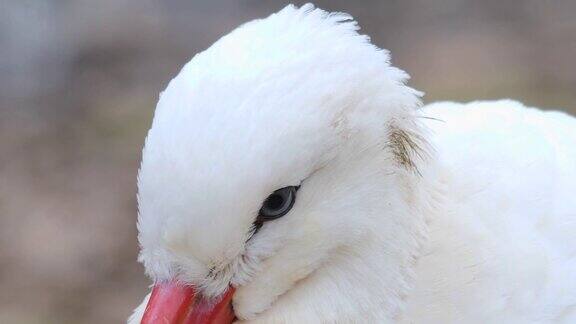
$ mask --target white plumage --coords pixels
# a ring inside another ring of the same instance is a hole
[[[460,104],[447,102],[437,103],[424,107],[424,114],[443,121],[426,121],[433,133],[429,141],[436,150],[437,165],[433,170],[442,195],[441,211],[429,222],[429,239],[417,264],[415,285],[409,295],[405,317],[408,323],[576,323],[576,201],[576,119],[560,112],[545,112],[508,100],[497,101]]]
[[[307,5],[300,8],[289,6],[270,17],[245,24],[193,58],[162,93],[145,146],[139,178],[139,239],[142,249],[140,257],[153,281],[178,280],[194,286],[210,297],[222,293],[230,283],[237,288],[233,303],[237,318],[250,323],[575,323],[576,315],[576,119],[558,112],[542,112],[513,101],[479,102],[466,104],[438,103],[420,108],[419,93],[403,84],[409,77],[402,71],[390,66],[388,54],[370,44],[368,38],[357,34],[356,24],[346,14],[330,14]],[[294,208],[284,217],[268,222],[250,239],[252,225],[264,199],[277,188],[301,185]],[[140,322],[145,303],[132,316],[131,323]]]

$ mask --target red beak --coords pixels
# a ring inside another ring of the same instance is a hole
[[[235,289],[231,287],[223,294],[219,297],[215,299],[206,299],[199,295],[193,286],[186,286],[174,281],[158,283],[154,285],[151,295],[141,322],[143,324],[230,324],[236,319],[232,307],[232,298]]]

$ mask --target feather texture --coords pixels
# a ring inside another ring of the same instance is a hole
[[[268,17],[241,26],[192,59],[170,83],[160,98],[144,149],[138,183],[140,260],[153,281],[176,279],[196,286],[205,296],[216,296],[230,284],[237,286],[233,309],[242,323],[568,323],[576,321],[576,119],[561,113],[540,111],[513,101],[478,102],[463,104],[444,102],[421,107],[419,92],[405,85],[409,75],[390,65],[388,53],[371,44],[348,14],[331,14],[306,4],[300,8],[290,6]],[[255,235],[252,226],[262,202],[277,188],[300,185],[293,209],[282,218],[265,223]],[[145,305],[137,308],[129,323],[138,323]]]

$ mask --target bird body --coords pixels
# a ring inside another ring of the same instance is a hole
[[[425,121],[431,130],[430,143],[436,150],[436,165],[432,176],[441,195],[440,209],[429,222],[429,236],[415,270],[415,284],[407,299],[407,306],[403,318],[405,323],[574,323],[576,319],[576,166],[576,119],[563,113],[541,111],[510,100],[463,103],[437,102],[423,108],[423,115],[435,118]]]
[[[129,323],[151,322],[166,315],[166,301],[182,295],[182,313],[195,312],[190,300],[211,300],[225,296],[232,299],[234,314],[240,323],[565,323],[576,321],[576,177],[576,119],[565,114],[527,108],[514,101],[477,102],[468,104],[436,103],[421,108],[419,92],[405,85],[409,75],[390,65],[388,53],[373,46],[367,37],[357,34],[357,25],[348,14],[331,14],[307,5],[300,8],[289,6],[267,18],[246,23],[191,60],[161,95],[144,150],[138,181],[140,259],[155,284],[152,295],[137,308]],[[266,211],[283,206],[284,210],[271,218]]]

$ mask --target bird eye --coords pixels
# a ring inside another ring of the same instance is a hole
[[[296,192],[300,186],[289,186],[277,190],[272,193],[264,202],[260,210],[258,215],[257,222],[262,223],[266,221],[273,220],[283,216],[289,212],[293,206],[295,202],[296,196]]]

